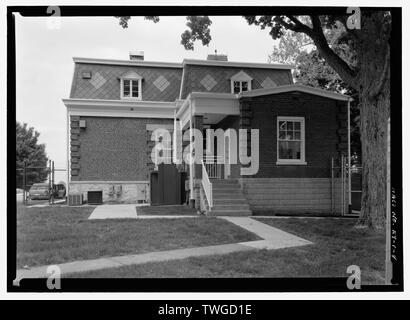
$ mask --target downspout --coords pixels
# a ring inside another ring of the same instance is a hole
[[[173,164],[177,164],[177,137],[176,132],[177,128],[176,119],[177,119],[176,114],[176,108],[174,111],[174,128],[173,135],[172,152],[172,158]]]
[[[348,202],[349,200],[348,209],[348,214],[352,214],[352,208],[351,189],[351,139],[350,134],[351,136],[350,121],[350,103],[352,99],[350,98],[349,98],[347,106],[347,110],[348,128]]]
[[[192,111],[192,107],[191,98],[189,101],[190,125],[190,156],[191,154],[190,161],[190,198],[189,203],[191,208],[195,208],[194,188],[194,183],[195,165],[193,161],[193,140],[192,142],[193,136],[193,130]]]
[[[182,73],[181,86],[180,88],[179,99],[182,99],[182,95],[184,82],[185,71],[185,67],[183,64]]]
[[[70,120],[68,108],[66,105],[66,148],[67,156],[66,154],[67,160],[67,165],[66,163],[67,171],[67,194],[66,192],[67,200],[67,205],[68,203],[68,196],[70,193],[70,148],[69,137],[70,123],[69,118]]]

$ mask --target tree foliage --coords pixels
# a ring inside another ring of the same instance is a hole
[[[194,45],[195,41],[200,41],[205,46],[209,44],[212,38],[210,32],[210,26],[212,22],[208,16],[186,16],[187,21],[186,25],[188,28],[181,35],[181,43],[186,50],[194,50]],[[128,24],[131,17],[129,16],[117,16],[120,26],[124,28],[128,28]],[[158,16],[145,16],[144,19],[153,21],[155,23],[159,22],[160,20]]]
[[[35,169],[27,169],[26,184],[28,186],[34,183],[43,182],[47,177],[47,172],[46,168],[48,159],[45,150],[45,144],[38,144],[39,132],[35,131],[33,127],[29,127],[26,123],[21,124],[17,121],[16,123],[16,183],[18,188],[23,188],[23,174],[24,162],[26,162],[27,167],[40,167]]]

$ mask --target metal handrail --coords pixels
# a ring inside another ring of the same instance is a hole
[[[212,184],[210,181],[205,165],[203,160],[201,161],[202,167],[202,185],[204,189],[205,194],[209,205],[209,210],[211,210],[213,206],[213,195]]]

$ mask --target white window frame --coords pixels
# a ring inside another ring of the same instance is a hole
[[[242,92],[242,83],[245,82],[247,83],[248,89],[247,91],[251,91],[252,90],[251,85],[252,82],[252,78],[243,71],[240,71],[240,72],[231,77],[231,93],[236,94],[238,94]],[[240,82],[240,92],[236,93],[234,91],[234,82]]]
[[[278,116],[276,125],[277,129],[276,145],[277,149],[277,160],[276,164],[279,165],[305,165],[307,164],[305,160],[305,118],[303,117],[282,116]],[[281,121],[285,121],[300,122],[301,126],[301,159],[279,159],[279,122]]]
[[[121,78],[121,83],[120,87],[121,93],[121,99],[124,100],[142,100],[142,79],[140,76],[139,78],[135,77],[123,77],[125,78]],[[125,97],[124,94],[124,81],[126,80],[130,81],[130,97]],[[138,97],[133,97],[132,94],[132,82],[134,81],[138,81]]]

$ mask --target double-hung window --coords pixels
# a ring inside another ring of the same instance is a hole
[[[277,117],[277,164],[290,164],[301,165],[306,164],[305,159],[305,122],[303,117]]]
[[[121,77],[121,99],[132,99],[141,100],[142,98],[142,77],[135,72],[133,71],[132,71],[125,74]]]
[[[233,93],[237,94],[241,92],[248,91],[249,84],[248,81],[233,81]]]
[[[128,98],[134,98],[138,99],[140,96],[140,89],[139,91],[140,86],[139,84],[140,80],[123,79],[123,98],[127,99]]]

